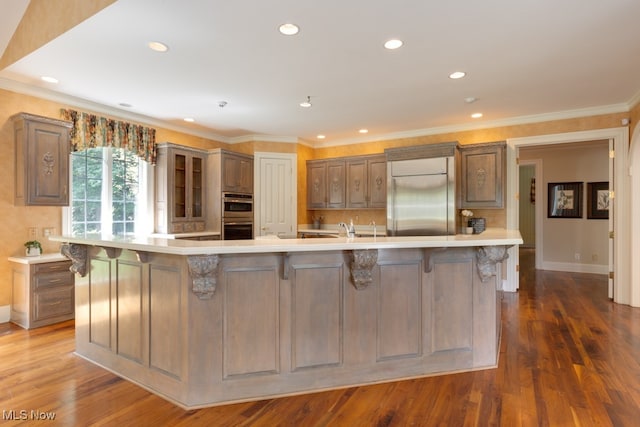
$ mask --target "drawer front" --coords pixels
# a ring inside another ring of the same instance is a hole
[[[34,277],[34,290],[38,290],[60,286],[66,286],[74,284],[74,277],[72,272],[68,271],[61,271],[59,272],[52,272],[45,274],[39,274]]]
[[[46,263],[34,264],[34,270],[33,270],[35,274],[44,274],[52,272],[64,272],[64,271],[68,272],[71,265],[71,261],[61,261],[57,262],[50,262]]]
[[[55,317],[64,316],[74,317],[74,286],[68,286],[39,292],[35,293],[34,297],[33,316],[33,322]]]

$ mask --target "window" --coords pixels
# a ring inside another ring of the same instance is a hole
[[[152,231],[153,219],[147,207],[153,205],[149,203],[147,191],[149,181],[147,174],[149,169],[146,162],[130,151],[116,148],[91,148],[71,154],[71,200],[65,223],[68,232],[72,234],[98,233],[115,235],[132,234],[147,234]]]

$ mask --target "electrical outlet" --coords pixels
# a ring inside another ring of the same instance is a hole
[[[580,253],[576,253],[574,254],[574,258],[576,261],[580,261],[581,257]]]
[[[28,230],[28,236],[29,240],[36,240],[38,235],[38,228],[36,227],[29,227]]]

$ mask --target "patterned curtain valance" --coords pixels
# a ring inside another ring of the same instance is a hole
[[[156,154],[155,129],[120,121],[110,119],[83,112],[67,109],[61,109],[62,118],[73,123],[71,131],[71,151],[80,151],[88,148],[105,147],[123,148],[136,154],[143,159],[152,164],[156,164]]]

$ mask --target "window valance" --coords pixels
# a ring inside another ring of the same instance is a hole
[[[61,109],[62,118],[73,123],[71,131],[71,151],[80,151],[88,148],[105,147],[123,148],[136,154],[143,159],[152,164],[156,164],[156,154],[155,129],[125,122],[111,119],[69,109]]]

